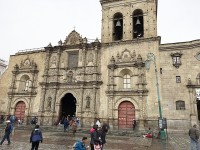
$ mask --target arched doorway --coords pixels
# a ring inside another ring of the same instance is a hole
[[[118,127],[119,129],[132,128],[132,122],[134,118],[135,120],[135,107],[131,102],[127,101],[122,101],[124,102],[121,102],[118,108]]]
[[[76,99],[71,93],[67,93],[61,100],[60,111],[60,115],[59,120],[60,120],[64,117],[69,115],[70,117],[75,116],[76,112]]]
[[[14,116],[15,115],[17,119],[24,120],[25,114],[26,105],[25,104],[23,101],[19,101],[16,105],[15,110]]]

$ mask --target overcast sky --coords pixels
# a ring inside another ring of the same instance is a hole
[[[74,29],[84,37],[91,39],[100,38],[101,34],[101,6],[99,0],[0,0],[0,58],[9,61],[9,55],[13,55],[20,50],[38,48],[47,46],[51,41],[52,45],[57,45],[58,41],[60,40],[64,41],[67,35]],[[200,0],[159,0],[158,7],[158,35],[161,36],[161,43],[170,43],[188,41],[200,39]]]

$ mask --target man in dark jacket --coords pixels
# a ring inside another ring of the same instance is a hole
[[[189,134],[191,141],[191,150],[194,150],[195,149],[194,146],[196,145],[196,150],[200,150],[199,147],[199,141],[198,143],[199,135],[199,129],[198,131],[197,126],[195,123],[192,128],[189,130]]]
[[[8,142],[7,146],[8,145],[10,145],[10,135],[12,128],[12,126],[10,120],[7,120],[6,122],[7,124],[5,129],[5,133],[3,138],[1,142],[0,141],[0,145],[2,145],[6,138]]]
[[[42,133],[39,128],[39,125],[36,125],[35,128],[31,133],[30,140],[30,144],[32,141],[32,146],[31,150],[35,150],[33,149],[38,150],[39,144],[40,141],[42,144],[43,138]]]
[[[109,125],[105,123],[104,123],[101,129],[98,130],[99,136],[100,134],[101,141],[100,145],[101,143],[101,149],[104,149],[104,145],[106,144],[106,135],[108,131],[109,127]]]

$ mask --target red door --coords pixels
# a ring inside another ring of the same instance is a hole
[[[17,118],[18,119],[22,120],[23,119],[24,121],[25,114],[25,110],[26,106],[24,102],[22,101],[21,101],[17,103],[15,109],[15,115]]]
[[[122,102],[119,106],[118,111],[118,127],[122,129],[125,128],[132,128],[132,122],[134,118],[135,120],[135,107],[131,102],[126,101]]]

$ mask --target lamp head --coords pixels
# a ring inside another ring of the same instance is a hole
[[[148,58],[145,62],[145,67],[148,72],[150,69],[151,60],[149,59]]]

